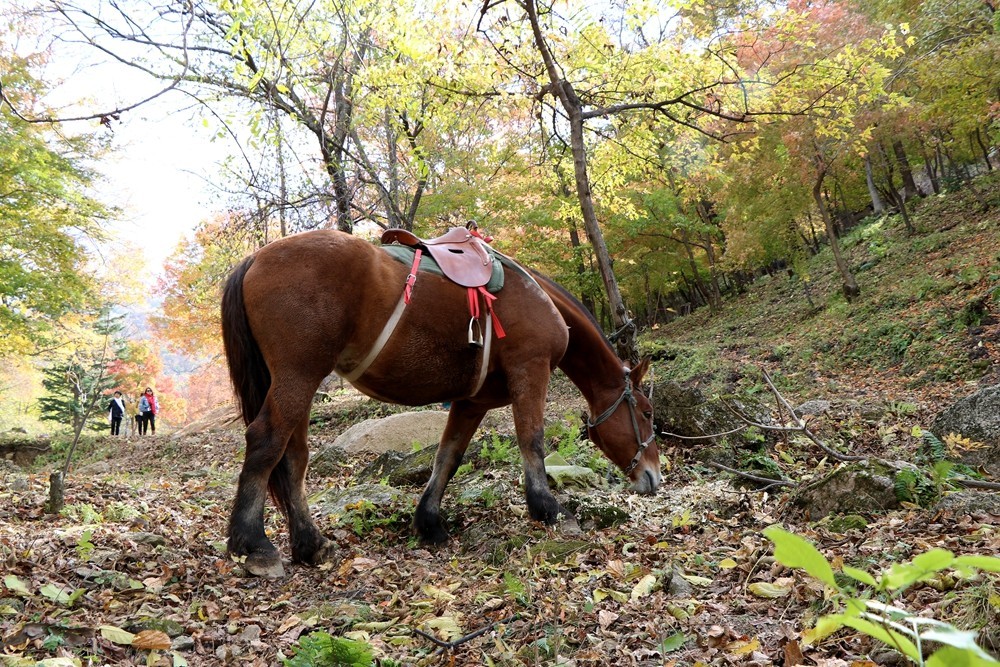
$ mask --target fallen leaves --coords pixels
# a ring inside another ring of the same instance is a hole
[[[322,567],[289,566],[282,581],[243,578],[241,565],[226,557],[224,539],[236,468],[233,442],[221,439],[215,445],[229,455],[207,453],[205,438],[193,438],[174,461],[163,460],[142,476],[95,476],[67,490],[81,515],[100,521],[82,526],[77,518],[44,516],[45,477],[31,477],[10,499],[17,512],[0,523],[0,560],[6,567],[0,583],[0,632],[5,656],[54,664],[143,664],[280,664],[313,631],[363,640],[376,655],[415,665],[445,650],[456,664],[570,664],[589,667],[611,663],[650,665],[771,664],[861,667],[862,647],[849,639],[835,643],[809,634],[808,609],[824,597],[823,585],[793,576],[770,558],[770,546],[759,527],[789,517],[782,498],[736,491],[721,479],[701,480],[679,464],[671,484],[654,497],[639,497],[612,489],[598,491],[606,503],[628,508],[632,518],[621,526],[589,532],[564,553],[535,547],[569,541],[557,531],[546,531],[527,517],[516,468],[489,468],[497,492],[492,504],[457,502],[458,492],[445,497],[455,540],[434,550],[415,547],[404,523],[363,539],[331,517],[318,517],[324,532],[338,543],[337,558]],[[957,554],[994,553],[1000,540],[996,527],[970,517],[937,517],[929,523],[925,513],[903,511],[885,515],[847,537],[828,533],[823,525],[798,525],[844,573],[853,564],[885,563],[909,557],[908,549],[946,548]],[[195,484],[168,483],[206,455],[220,461]],[[289,553],[285,523],[278,513],[268,508],[265,528],[285,556]],[[921,603],[945,614],[944,593],[920,581]],[[310,480],[311,486],[349,484],[349,471],[341,478]],[[948,583],[948,595],[960,593],[972,583],[960,578]],[[423,631],[445,644],[484,631],[452,648],[418,635]]]

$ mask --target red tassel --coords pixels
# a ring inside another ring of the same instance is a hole
[[[483,295],[486,306],[486,309],[492,319],[497,338],[500,339],[504,338],[506,334],[493,308],[493,302],[498,298],[494,295],[489,293],[484,286],[478,288],[479,292]]]

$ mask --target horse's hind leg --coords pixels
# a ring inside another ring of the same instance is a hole
[[[443,525],[440,515],[440,507],[446,486],[455,473],[460,464],[471,439],[488,409],[474,404],[466,400],[453,402],[436,456],[431,477],[426,486],[414,515],[414,525],[423,542],[437,544],[447,541],[448,534]]]
[[[272,471],[269,480],[269,486],[276,503],[288,521],[293,562],[300,562],[312,565],[317,565],[325,561],[333,550],[333,544],[321,534],[310,514],[305,491],[305,478],[309,457],[307,439],[309,419],[307,415],[294,430],[282,458]]]
[[[228,550],[233,555],[246,557],[244,564],[248,571],[258,576],[275,577],[284,575],[280,554],[265,534],[263,519],[264,506],[272,472],[283,458],[288,444],[294,430],[308,414],[312,393],[308,388],[292,388],[286,385],[282,390],[274,380],[260,412],[246,430],[246,455],[239,479],[235,501],[229,524]]]

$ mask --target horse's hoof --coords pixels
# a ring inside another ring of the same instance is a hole
[[[318,566],[330,560],[334,555],[337,547],[335,543],[329,540],[324,538],[322,542],[314,551],[311,556],[301,561],[312,566]]]
[[[247,556],[243,564],[244,568],[251,574],[256,576],[273,579],[284,577],[284,569],[279,555],[275,552],[253,552]]]
[[[566,516],[561,515],[559,520],[553,527],[560,533],[567,536],[579,536],[583,534],[583,532],[576,518],[572,515]]]
[[[449,541],[450,536],[443,526],[439,524],[432,528],[419,531],[420,535],[420,541],[422,545],[435,546],[444,544]]]

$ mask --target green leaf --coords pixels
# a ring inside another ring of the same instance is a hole
[[[808,541],[798,536],[788,532],[776,525],[772,525],[764,530],[763,534],[775,544],[774,555],[775,559],[788,567],[804,569],[807,573],[834,588],[839,589],[835,581],[833,571],[827,559]]]
[[[40,590],[40,594],[58,604],[66,606],[70,606],[84,593],[84,589],[78,589],[70,591],[54,584],[50,583],[43,586]]]
[[[30,592],[25,583],[20,579],[17,576],[9,574],[4,577],[4,584],[7,589],[16,595],[25,596],[30,596]]]
[[[660,642],[659,647],[661,653],[668,653],[679,649],[687,642],[687,637],[683,632],[678,632],[667,637]]]
[[[963,631],[951,626],[941,626],[921,632],[920,637],[924,640],[937,642],[978,655],[984,658],[990,657],[976,642],[976,632],[972,631]]]
[[[956,558],[952,565],[957,568],[965,568],[970,567],[985,571],[994,572],[1000,572],[1000,558],[996,557],[977,555],[964,555]]]
[[[843,616],[842,621],[844,625],[851,627],[872,637],[901,652],[915,661],[920,661],[920,654],[916,647],[911,640],[899,633],[882,625],[860,618],[855,617]]]
[[[926,667],[1000,667],[1000,662],[987,655],[982,655],[950,646],[945,646],[929,657],[925,663]]]
[[[849,577],[861,583],[869,585],[874,587],[877,586],[877,582],[872,575],[865,571],[845,565],[842,568],[843,573]]]
[[[956,559],[950,551],[940,549],[935,549],[919,555],[907,563],[893,565],[882,577],[881,585],[885,590],[892,591],[903,589],[916,582],[926,579],[931,575],[952,565]]]

